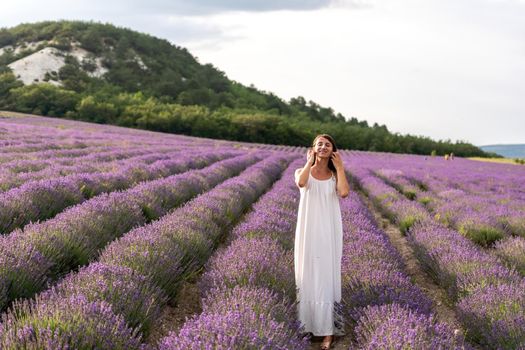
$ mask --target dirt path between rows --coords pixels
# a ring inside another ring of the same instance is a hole
[[[184,324],[187,318],[202,312],[201,300],[197,283],[201,275],[199,275],[189,280],[183,282],[181,289],[173,306],[169,306],[165,307],[161,316],[154,324],[152,332],[146,342],[151,345],[156,345],[160,340],[171,332],[178,332]]]
[[[444,289],[437,285],[423,269],[420,262],[417,259],[412,248],[408,243],[406,238],[402,233],[398,227],[393,224],[386,218],[381,215],[375,208],[371,201],[366,196],[361,195],[362,199],[374,216],[378,225],[386,234],[395,248],[400,254],[405,265],[405,273],[410,277],[411,281],[421,289],[433,302],[433,308],[439,321],[447,323],[456,330],[458,330],[464,334],[464,329],[460,324],[455,314],[454,307],[451,303]]]

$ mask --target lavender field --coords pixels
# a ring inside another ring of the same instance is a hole
[[[317,349],[316,339],[304,338],[296,318],[293,245],[299,193],[292,174],[305,163],[306,148],[255,144],[198,138],[48,118],[16,116],[0,118],[0,349]],[[339,306],[345,319],[346,335],[336,341],[335,349],[525,349],[525,167],[467,160],[342,150],[343,160],[352,184],[352,193],[341,201],[344,235],[342,267],[343,300]],[[189,285],[193,296],[187,297]]]

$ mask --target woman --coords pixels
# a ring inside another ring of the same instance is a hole
[[[349,193],[349,185],[346,177],[342,160],[338,152],[333,138],[326,134],[321,134],[314,139],[313,146],[308,152],[305,166],[295,171],[295,181],[300,190],[300,199],[295,237],[295,245],[294,256],[296,285],[298,289],[298,317],[307,332],[311,332],[315,336],[324,336],[320,349],[329,349],[333,341],[333,335],[344,335],[341,316],[335,311],[334,305],[341,301],[341,266],[342,244],[342,223],[338,196],[347,197]]]

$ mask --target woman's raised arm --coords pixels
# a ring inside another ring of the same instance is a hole
[[[315,153],[314,151],[311,147],[308,151],[307,156],[307,161],[305,165],[302,169],[297,169],[295,173],[295,181],[296,185],[300,188],[306,186],[309,176],[310,170],[312,165],[315,160]]]
[[[336,179],[337,177],[336,189],[337,193],[343,198],[345,198],[349,195],[350,187],[348,182],[346,176],[343,163],[340,154],[337,152],[332,152],[332,161],[336,169],[337,174]]]

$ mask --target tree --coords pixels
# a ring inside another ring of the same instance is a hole
[[[11,89],[9,101],[14,110],[31,113],[54,116],[64,116],[66,112],[74,109],[78,102],[79,96],[73,91],[65,90],[48,83],[42,83],[40,84],[34,84]]]
[[[7,72],[0,74],[0,106],[4,107],[10,95],[10,90],[24,85],[21,81],[17,80],[13,73]]]
[[[86,96],[79,102],[76,108],[76,113],[73,114],[77,119],[99,123],[109,124],[113,124],[117,121],[118,117],[118,111],[115,105],[109,102],[103,101],[97,101],[94,96]]]

